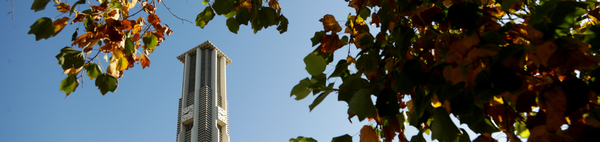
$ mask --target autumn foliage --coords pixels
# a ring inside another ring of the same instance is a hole
[[[318,95],[310,106],[310,111],[332,92],[337,92],[339,101],[347,101],[349,118],[358,117],[359,121],[367,120],[377,122],[373,127],[366,126],[360,130],[362,142],[391,141],[409,141],[404,134],[405,123],[415,127],[420,131],[410,141],[424,141],[423,133],[431,134],[432,139],[442,141],[471,141],[475,137],[475,141],[496,141],[490,135],[495,132],[503,132],[510,141],[525,139],[529,141],[600,141],[596,135],[600,133],[600,109],[598,104],[600,89],[600,71],[598,54],[600,47],[600,25],[597,25],[600,10],[598,1],[582,1],[466,0],[349,0],[348,6],[354,8],[347,18],[336,20],[333,15],[326,15],[318,21],[323,23],[324,31],[317,31],[311,40],[316,49],[305,58],[306,69],[311,76],[302,80],[290,92],[298,100],[305,98],[309,94]],[[323,73],[327,65],[333,62],[333,54],[344,46],[359,49],[359,53],[338,61],[333,72],[328,75]],[[454,116],[479,136],[470,136],[450,120]],[[341,85],[325,84],[326,79],[339,77],[343,80]],[[349,135],[335,137],[333,141],[352,141]],[[316,141],[310,138],[299,137],[289,141]],[[337,20],[346,22],[343,31]],[[348,69],[352,63],[356,69]]]
[[[373,126],[365,126],[360,131],[361,142],[394,141],[424,141],[423,133],[430,134],[432,139],[440,141],[496,141],[490,134],[502,131],[510,141],[596,141],[600,141],[596,135],[600,133],[600,109],[598,104],[600,89],[600,47],[599,2],[591,0],[567,0],[563,1],[547,0],[534,1],[528,0],[346,0],[349,6],[355,10],[341,20],[330,14],[314,21],[323,23],[323,30],[316,32],[310,40],[316,49],[305,57],[306,70],[310,75],[293,87],[290,95],[301,101],[310,94],[318,95],[308,108],[312,110],[333,92],[337,93],[338,100],[347,102],[349,119],[356,117],[361,121],[367,120],[376,122]],[[156,7],[162,0],[98,0],[97,4],[87,3],[83,0],[70,4],[54,0],[57,10],[70,16],[53,19],[45,17],[39,19],[31,27],[29,34],[35,34],[37,40],[53,37],[71,24],[84,24],[83,35],[76,28],[72,45],[80,50],[69,47],[62,48],[56,57],[67,76],[61,83],[60,89],[68,95],[75,90],[84,74],[94,80],[102,94],[116,91],[118,79],[123,76],[123,71],[133,67],[137,63],[144,68],[150,65],[149,55],[173,32],[155,13]],[[227,18],[226,24],[231,32],[236,33],[241,25],[249,25],[255,32],[274,25],[281,34],[287,31],[288,19],[281,14],[282,9],[277,0],[204,0],[205,8],[196,18],[195,24],[203,29],[217,14]],[[333,55],[344,47],[358,49],[359,53],[349,54],[337,62],[331,74],[324,73],[328,65],[336,60]],[[455,117],[479,136],[471,136],[452,122],[451,117]],[[49,0],[34,0],[32,10],[44,10]],[[414,126],[420,131],[416,136],[404,136],[406,125]],[[352,142],[352,135],[343,135],[333,138],[334,142]],[[97,64],[101,52],[106,53],[104,59],[110,64],[105,68]],[[330,78],[341,78],[343,84],[327,83]],[[317,141],[301,136],[289,141]],[[128,11],[137,5],[142,10],[135,12]],[[134,17],[143,11],[145,16]],[[337,21],[346,21],[343,26]]]
[[[78,0],[72,6],[68,3],[54,0],[56,9],[61,13],[70,15],[61,18],[53,19],[46,17],[42,17],[33,24],[28,34],[34,34],[37,40],[50,38],[58,34],[68,25],[76,24],[83,25],[85,29],[76,28],[72,36],[73,43],[69,46],[63,48],[56,57],[65,72],[68,76],[62,81],[59,89],[65,92],[67,96],[76,90],[79,84],[79,79],[83,79],[85,73],[91,80],[96,79],[95,84],[103,95],[109,91],[114,93],[118,86],[118,78],[123,77],[124,71],[132,68],[136,64],[141,64],[142,68],[149,67],[151,62],[149,57],[162,42],[173,32],[168,25],[163,23],[156,13],[156,5],[160,4],[163,0],[98,0],[94,1]],[[241,24],[248,25],[249,21],[255,33],[263,28],[278,25],[277,29],[282,33],[287,31],[287,20],[281,13],[281,8],[277,0],[272,0],[264,4],[259,0],[255,1],[245,0],[219,0],[209,4],[209,0],[204,0],[203,4],[208,6],[196,18],[196,25],[202,28],[216,15],[222,15],[228,18],[227,25],[231,32],[237,33]],[[37,11],[44,10],[51,0],[34,0],[31,9]],[[102,67],[101,59],[108,63],[106,67]],[[135,8],[139,11],[129,11]],[[104,55],[100,60],[99,55]],[[73,49],[76,47],[81,50]]]

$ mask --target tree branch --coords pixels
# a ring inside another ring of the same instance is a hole
[[[194,24],[194,23],[186,19],[183,19],[179,17],[173,13],[172,12],[169,7],[168,8],[164,1],[162,1],[162,2],[165,7],[172,15],[180,20],[182,20],[182,24],[184,21],[190,22],[188,23]]]
[[[7,13],[7,15],[12,14],[12,20],[15,20],[14,7],[14,1],[12,0],[10,0],[12,5],[12,10],[11,11]],[[8,0],[5,2],[8,3]]]

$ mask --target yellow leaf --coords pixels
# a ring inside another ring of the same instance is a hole
[[[324,24],[323,25],[326,32],[331,31],[333,31],[335,33],[340,32],[342,30],[341,27],[335,19],[336,18],[332,15],[328,14],[323,17],[323,18],[318,21],[320,21]]]
[[[348,61],[346,62],[350,64],[351,63],[356,63],[356,62],[355,58],[349,55],[348,56],[346,61]]]
[[[116,68],[118,71],[122,71],[128,68],[129,64],[127,59],[123,57],[124,58],[118,58],[118,60]]]
[[[65,13],[69,11],[71,7],[70,6],[68,3],[61,3],[57,6],[57,10],[60,12]]]
[[[83,66],[80,67],[76,69],[74,68],[76,67],[72,67],[68,69],[64,70],[63,74],[67,74],[71,75],[71,74],[75,75],[77,74],[82,70]]]
[[[437,96],[438,95],[434,95],[432,101],[431,102],[431,106],[432,104],[433,108],[441,107],[442,105],[442,104],[439,100]]]
[[[68,23],[69,19],[68,17],[63,17],[63,18],[55,20],[53,23],[54,29],[54,33],[56,34],[60,32],[65,26]]]
[[[137,24],[133,27],[132,34],[137,34],[141,32],[141,25]]]
[[[116,59],[124,58],[123,57],[124,55],[121,49],[115,49],[112,54],[113,54],[113,58]]]
[[[148,57],[146,57],[148,56],[144,54],[140,54],[140,61],[142,65],[143,68],[148,67],[149,67],[150,61]]]
[[[360,141],[363,142],[380,142],[380,140],[377,134],[374,130],[374,129],[367,125],[364,125],[360,132]]]
[[[277,0],[270,0],[268,3],[269,7],[273,8],[273,9],[277,10],[278,14],[279,13],[281,12],[281,8]]]
[[[107,73],[115,77],[116,78],[120,78],[121,76],[120,71],[117,70],[117,64],[118,60],[114,59],[110,61],[110,65],[107,68]]]

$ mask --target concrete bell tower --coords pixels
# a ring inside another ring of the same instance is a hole
[[[184,63],[184,71],[182,97],[179,101],[179,107],[177,125],[177,142],[229,142],[228,106],[226,86],[226,65],[230,64],[231,60],[209,41],[207,41],[178,56],[177,59]]]

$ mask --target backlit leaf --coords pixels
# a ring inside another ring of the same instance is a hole
[[[102,71],[100,70],[100,66],[94,63],[88,63],[90,64],[86,64],[84,67],[90,80],[92,80],[98,77],[98,76],[102,74]]]
[[[58,3],[57,10],[60,12],[65,13],[69,11],[71,7],[70,6],[68,3],[60,3],[59,5]]]
[[[314,139],[309,137],[305,137],[299,136],[296,138],[292,138],[288,141],[291,142],[318,142]]]
[[[326,62],[325,61],[321,56],[311,53],[304,58],[304,61],[306,65],[306,69],[308,73],[314,76],[321,74],[325,70],[326,66]]]
[[[213,10],[210,6],[207,6],[202,12],[197,15],[195,22],[196,26],[198,26],[202,28],[204,28],[209,21],[210,21],[214,18],[215,14]]]
[[[304,78],[306,79],[301,80],[292,90],[290,94],[290,97],[296,95],[296,100],[300,100],[306,97],[312,90],[313,89],[307,88],[312,84],[311,82],[308,78]]]
[[[59,90],[64,91],[67,96],[71,93],[75,91],[79,83],[79,81],[76,74],[70,74],[62,81],[61,82]]]
[[[118,71],[122,71],[128,69],[129,64],[128,60],[124,57],[116,59],[118,60],[116,66],[117,64],[116,68]]]
[[[148,67],[149,67],[150,63],[149,57],[146,57],[148,56],[144,54],[140,54],[140,59],[139,59],[141,63],[143,68]]]
[[[143,39],[143,41],[146,46],[146,48],[147,48],[151,49],[149,50],[152,51],[156,48],[158,40],[156,36],[152,35],[147,35],[149,36],[145,36]]]
[[[360,134],[360,141],[363,142],[381,142],[378,135],[377,134],[372,127],[366,125],[361,129]]]
[[[323,35],[325,36],[321,37],[319,42],[321,43],[321,52],[328,53],[333,53],[338,49],[342,47],[343,45],[338,35]]]
[[[321,21],[323,25],[326,32],[333,31],[333,33],[336,33],[341,31],[342,30],[340,25],[338,23],[333,15],[326,14],[322,19],[318,20]]]

